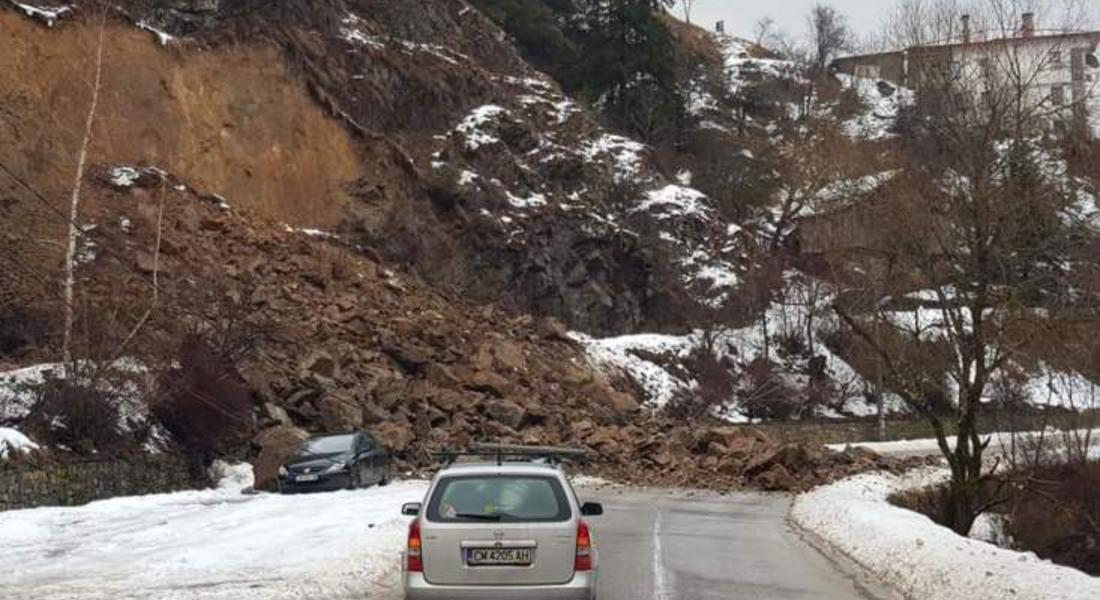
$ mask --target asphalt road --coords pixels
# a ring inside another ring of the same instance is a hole
[[[665,491],[605,490],[578,490],[583,500],[603,501],[606,515],[591,519],[600,553],[601,573],[599,600],[794,600],[859,600],[889,598],[885,590],[871,589],[838,562],[818,552],[786,523],[791,498],[781,495],[749,493],[726,495]]]

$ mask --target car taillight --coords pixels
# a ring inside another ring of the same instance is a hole
[[[406,556],[407,562],[407,572],[423,573],[422,542],[420,531],[419,519],[414,519],[410,525],[408,537]]]
[[[593,570],[593,549],[592,540],[588,524],[583,519],[579,521],[577,532],[575,563],[575,571],[580,572],[585,572]]]

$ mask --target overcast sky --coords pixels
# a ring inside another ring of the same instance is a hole
[[[751,39],[756,22],[769,15],[774,21],[779,30],[791,35],[802,36],[807,31],[806,19],[813,5],[819,2],[833,6],[847,17],[850,26],[856,34],[857,39],[864,40],[881,30],[886,16],[894,4],[894,0],[696,0],[692,16],[693,23],[712,30],[716,22],[723,19],[726,23],[726,32]],[[1092,16],[1095,23],[1100,23],[1100,0],[1093,0]],[[682,7],[678,4],[673,10],[678,18],[684,19]]]
[[[775,21],[778,28],[788,34],[802,35],[806,29],[806,18],[812,6],[822,0],[696,0],[692,16],[692,23],[712,30],[717,21],[725,20],[727,33],[751,38],[755,23],[768,15]],[[891,0],[830,0],[823,3],[831,5],[847,17],[850,25],[861,39],[879,29],[886,14],[892,4]],[[677,5],[673,10],[677,17],[683,19],[684,15],[681,6]]]

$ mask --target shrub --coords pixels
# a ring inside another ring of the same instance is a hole
[[[32,432],[40,443],[50,447],[67,448],[81,455],[121,453],[128,448],[127,439],[120,426],[120,411],[112,400],[111,395],[106,386],[84,377],[74,377],[69,379],[49,378],[35,389],[38,396],[26,421],[26,428]]]
[[[679,391],[666,407],[666,411],[672,418],[690,420],[707,416],[715,416],[721,414],[731,402],[736,381],[735,366],[729,363],[728,359],[720,359],[715,357],[714,353],[705,348],[696,348],[685,361],[685,367],[695,378],[697,385],[693,388]]]
[[[158,398],[153,407],[153,413],[195,463],[205,463],[215,455],[231,453],[248,442],[255,426],[252,408],[254,403],[253,394],[237,371],[234,362],[219,352],[205,339],[195,334],[184,338],[179,354],[179,366],[162,375]]]

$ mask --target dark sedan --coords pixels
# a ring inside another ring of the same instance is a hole
[[[298,452],[279,469],[278,479],[280,492],[285,493],[355,489],[375,484],[386,485],[390,478],[390,454],[368,434],[363,432],[351,433],[314,436],[304,442]]]

